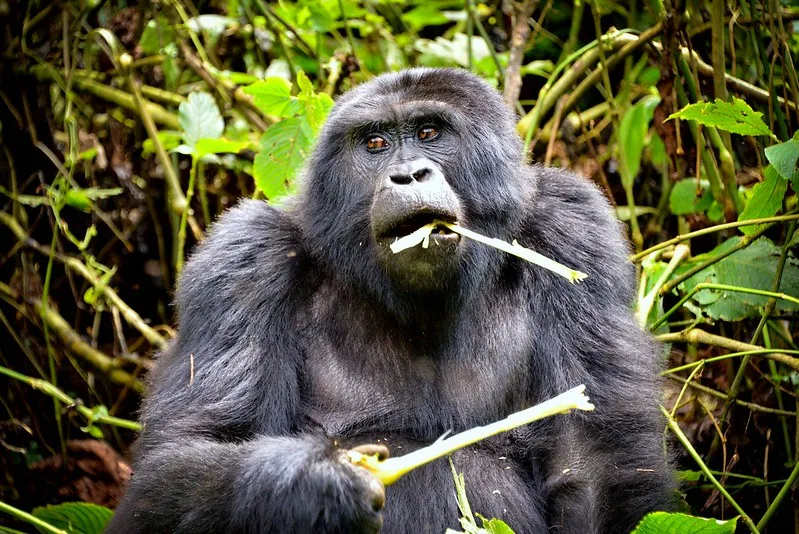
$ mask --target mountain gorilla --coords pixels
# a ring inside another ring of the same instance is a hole
[[[369,472],[344,460],[345,449],[357,447],[400,455],[430,444],[444,434],[484,425],[584,383],[597,411],[556,416],[485,441],[452,455],[455,467],[463,472],[472,509],[488,517],[500,517],[519,533],[627,533],[647,511],[670,508],[673,486],[662,443],[663,422],[659,413],[658,349],[639,328],[629,308],[634,294],[634,273],[620,226],[603,197],[589,182],[568,172],[524,165],[513,113],[490,86],[464,70],[414,69],[378,77],[340,97],[322,131],[298,195],[279,208],[260,201],[244,201],[221,218],[185,267],[176,293],[180,332],[173,346],[160,357],[143,411],[144,430],[137,444],[134,477],[109,532],[337,532],[441,533],[458,525],[458,510],[449,463],[443,459],[419,468],[386,490]],[[434,231],[429,245],[392,254],[388,244],[435,219],[455,222],[488,236],[512,240],[590,275],[576,286],[554,273],[443,229]]]

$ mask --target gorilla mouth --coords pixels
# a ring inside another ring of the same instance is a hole
[[[422,227],[437,221],[443,221],[451,223],[455,223],[455,217],[447,213],[425,212],[412,214],[393,225],[380,235],[381,238],[400,238],[409,235]],[[431,238],[438,239],[450,239],[459,240],[460,236],[443,225],[437,225],[431,234]]]

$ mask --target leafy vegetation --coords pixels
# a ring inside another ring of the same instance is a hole
[[[40,506],[80,500],[113,507],[130,472],[123,458],[138,430],[135,414],[154,355],[172,339],[171,289],[186,257],[216,216],[244,196],[275,202],[294,191],[319,130],[337,95],[380,73],[417,65],[467,68],[486,78],[519,113],[518,130],[531,161],[572,168],[602,188],[628,228],[640,281],[637,316],[665,346],[667,439],[673,443],[683,481],[683,512],[720,521],[657,513],[644,521],[635,532],[773,532],[799,532],[796,486],[799,470],[796,393],[799,386],[799,231],[799,132],[799,6],[795,0],[572,2],[433,0],[162,1],[152,3],[0,0],[5,55],[0,63],[0,329],[0,465],[5,475],[0,493],[0,529],[26,529],[42,520],[58,531],[90,532],[108,517],[85,505]],[[463,532],[507,532],[512,526],[471,513],[463,488],[469,472],[455,478]],[[491,490],[469,485],[470,493]]]

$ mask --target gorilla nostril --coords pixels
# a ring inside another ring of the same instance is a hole
[[[408,185],[413,181],[413,177],[407,174],[394,174],[389,176],[390,180],[394,183],[401,185]]]
[[[430,168],[425,167],[414,172],[413,177],[416,181],[421,182],[428,180],[432,176],[432,172]]]

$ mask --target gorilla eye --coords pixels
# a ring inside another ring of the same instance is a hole
[[[366,144],[367,149],[370,151],[379,151],[383,149],[388,148],[389,145],[387,140],[380,136],[375,135],[368,138]]]
[[[433,126],[424,126],[417,131],[417,135],[418,139],[423,140],[428,140],[436,138],[439,134],[439,130]]]

